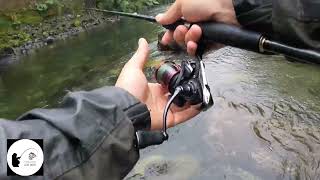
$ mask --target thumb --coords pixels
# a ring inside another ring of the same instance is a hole
[[[139,45],[139,46],[136,52],[133,56],[128,62],[128,65],[141,69],[143,69],[144,66],[148,59],[149,54],[149,50],[148,43],[144,38],[140,38],[138,43]]]
[[[158,14],[156,17],[157,22],[163,25],[166,25],[171,24],[175,22],[181,18],[182,16],[180,5],[177,0],[167,11],[166,13],[162,14]]]

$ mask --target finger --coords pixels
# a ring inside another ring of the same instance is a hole
[[[187,44],[187,50],[188,54],[189,54],[194,56],[196,53],[198,45],[194,42],[193,41],[189,41]]]
[[[171,31],[167,31],[162,38],[161,44],[162,43],[164,45],[169,45],[173,40],[173,32]]]
[[[156,17],[157,22],[159,22],[161,24],[166,25],[171,24],[175,22],[181,18],[182,16],[181,11],[180,4],[177,0],[164,14],[158,14]]]
[[[183,26],[184,25],[179,25],[174,32],[173,35],[174,40],[181,46],[185,46],[185,38],[186,34],[188,31],[187,27]]]
[[[197,42],[199,41],[202,35],[202,31],[200,27],[201,26],[196,25],[192,25],[188,32],[187,33],[185,37],[185,41],[186,45],[189,41]]]
[[[144,38],[140,38],[139,41],[139,46],[136,52],[130,60],[128,61],[127,66],[134,67],[138,68],[142,70],[144,66],[147,61],[149,53],[149,50],[148,43]]]

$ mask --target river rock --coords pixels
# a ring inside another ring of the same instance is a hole
[[[26,49],[22,49],[21,52],[23,55],[27,54],[27,50]]]
[[[2,58],[12,55],[16,54],[15,53],[14,49],[10,47],[11,48],[5,48],[0,51],[0,58]]]
[[[50,36],[46,38],[45,42],[49,45],[53,43],[54,43],[54,38],[51,36]]]

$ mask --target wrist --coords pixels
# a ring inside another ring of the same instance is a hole
[[[119,97],[118,101],[121,106],[129,119],[130,119],[136,131],[141,130],[150,130],[151,126],[151,119],[150,112],[147,106],[147,105],[142,102],[129,92],[127,90],[118,87],[117,89],[119,90],[124,98],[119,98],[122,96],[116,96]]]
[[[151,118],[150,113],[146,105],[140,102],[134,105],[127,109],[126,110],[125,112],[130,120],[131,120],[136,131],[141,130],[150,130],[151,128]]]
[[[146,107],[149,109],[150,115],[150,130],[161,130],[163,125],[162,118],[162,114],[160,113],[164,110],[158,110],[157,104],[152,102],[147,101],[146,103]]]

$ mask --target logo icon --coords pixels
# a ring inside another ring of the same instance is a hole
[[[43,166],[44,157],[42,147],[43,149],[43,140],[39,139],[8,139],[7,142],[7,146],[8,150],[7,155],[7,174],[8,176],[17,175],[24,176],[39,175],[43,175]]]

